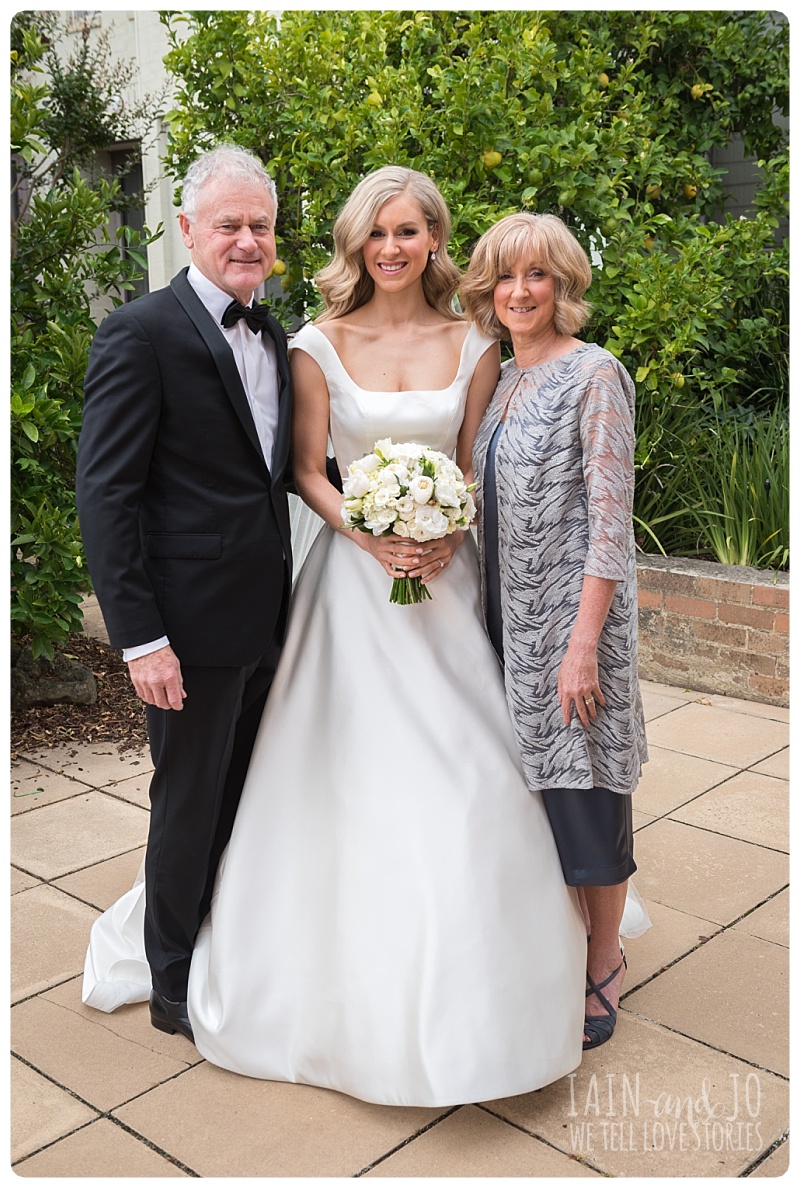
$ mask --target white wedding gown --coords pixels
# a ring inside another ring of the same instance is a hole
[[[198,1052],[217,1065],[249,1076],[328,1087],[373,1103],[441,1107],[529,1092],[569,1073],[580,1064],[585,980],[585,931],[574,890],[566,888],[541,798],[526,789],[507,711],[501,671],[482,625],[477,557],[471,533],[431,589],[432,600],[411,607],[389,604],[390,579],[378,563],[343,534],[324,526],[315,539],[297,582],[285,647],[259,732],[231,839],[220,866],[211,910],[198,935],[189,978],[188,1007]],[[455,381],[444,391],[367,393],[349,379],[325,334],[310,325],[292,343],[317,359],[329,382],[331,439],[341,469],[383,437],[419,441],[453,455],[471,374],[490,341],[470,328]],[[83,1000],[104,1010],[146,997],[150,984],[142,949],[143,885],[138,885],[95,923],[86,962]]]

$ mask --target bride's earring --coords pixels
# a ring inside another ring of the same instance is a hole
[[[431,251],[430,259],[431,263],[436,261],[436,251],[435,249],[432,253]]]

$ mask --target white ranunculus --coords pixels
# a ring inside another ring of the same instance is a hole
[[[402,519],[398,518],[394,523],[393,530],[396,535],[407,538],[410,536],[408,524]]]
[[[426,475],[419,475],[410,482],[408,492],[416,504],[422,505],[428,503],[434,492],[434,481]]]
[[[403,519],[410,519],[414,514],[416,505],[410,495],[406,495],[396,499],[395,506],[399,516]]]

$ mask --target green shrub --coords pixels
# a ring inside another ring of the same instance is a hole
[[[121,138],[131,123],[123,123],[110,100],[124,73],[109,64],[107,48],[90,49],[85,38],[73,58],[61,62],[54,50],[60,33],[56,13],[19,13],[12,22],[11,89],[12,199],[17,203],[12,226],[11,305],[11,624],[15,638],[29,638],[34,656],[53,656],[53,643],[62,643],[81,625],[80,603],[90,580],[84,566],[74,495],[75,454],[81,414],[84,375],[95,325],[90,312],[91,300],[102,295],[119,304],[122,290],[131,289],[146,263],[143,251],[154,236],[139,235],[126,226],[112,239],[107,228],[111,214],[128,204],[118,182],[83,174],[95,150]]]

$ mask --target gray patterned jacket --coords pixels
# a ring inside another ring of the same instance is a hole
[[[626,370],[613,355],[595,344],[582,344],[559,359],[523,370],[512,359],[504,364],[495,393],[476,436],[473,454],[479,512],[478,533],[484,579],[487,553],[482,519],[484,466],[489,443],[507,408],[507,419],[495,455],[498,514],[498,559],[500,574],[506,692],[529,786],[533,789],[606,787],[621,794],[633,792],[648,754],[637,670],[637,584],[632,516],[634,428],[634,386]],[[598,645],[599,679],[607,704],[587,730],[575,716],[569,727],[563,724],[557,690],[558,671],[577,615],[584,573],[617,581],[615,593]]]

